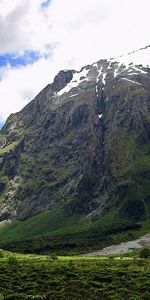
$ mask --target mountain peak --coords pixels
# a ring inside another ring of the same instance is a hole
[[[149,101],[150,97],[150,69],[146,67],[150,56],[150,46],[138,50],[121,57],[108,60],[102,60],[84,67],[80,71],[70,70],[60,71],[54,79],[53,83],[48,85],[41,93],[20,112],[10,117],[0,134],[0,188],[1,206],[0,219],[24,219],[46,210],[56,207],[62,207],[71,213],[76,212],[87,215],[103,214],[112,208],[116,208],[120,217],[134,220],[144,218],[149,209],[148,199],[149,195],[148,183],[150,168],[148,156],[149,152],[150,135],[149,131],[150,125],[149,115],[150,111]],[[144,187],[145,192],[141,192],[141,182]]]
[[[131,64],[138,65],[142,65],[144,67],[149,67],[150,65],[150,45],[147,46],[134,51],[130,52],[127,54],[116,57],[111,59],[111,61],[116,61],[121,63],[127,66],[129,66]]]
[[[73,77],[73,73],[76,71],[72,70],[61,70],[55,77],[53,83],[53,88],[55,92],[58,92],[66,86],[66,84],[67,84],[71,81]]]

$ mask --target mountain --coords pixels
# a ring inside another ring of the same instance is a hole
[[[77,214],[90,218],[95,217],[101,218],[113,211],[116,218],[133,222],[149,219],[150,211],[150,85],[150,45],[139,50],[120,57],[107,60],[103,59],[84,67],[80,71],[70,70],[60,71],[54,79],[53,83],[49,84],[20,112],[10,115],[0,133],[0,220],[11,222],[15,220],[24,221],[47,210],[60,209],[70,216]]]

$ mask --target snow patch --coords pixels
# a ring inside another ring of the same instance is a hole
[[[98,86],[96,84],[96,95],[98,98]]]
[[[99,79],[102,73],[102,66],[98,71],[98,75],[96,79],[96,95],[98,98],[98,85]],[[98,68],[98,63],[97,66]]]
[[[102,67],[98,70],[98,74],[96,82],[97,84],[102,73]]]
[[[131,82],[135,84],[137,84],[141,86],[143,85],[135,81],[125,78],[121,78],[118,80],[125,80],[129,82]]]
[[[108,70],[112,68],[111,67],[112,62],[110,61],[107,68]]]
[[[105,72],[102,76],[102,82],[104,86],[106,83],[106,79],[105,81],[106,75],[106,74]]]
[[[114,78],[116,78],[119,73],[122,73],[120,72],[119,72],[120,66],[121,68],[121,63],[118,63],[118,67],[114,70]]]
[[[137,73],[133,73],[135,72],[128,74],[128,76],[137,75],[139,74]]]
[[[96,93],[98,97],[98,90],[97,85],[101,76],[102,76],[102,82],[104,86],[106,83],[105,79],[107,74],[106,71],[104,74],[103,71],[103,67],[99,68],[101,69],[98,69],[98,75],[96,79]],[[97,63],[97,68],[98,68],[98,64]],[[109,64],[110,66],[111,61]]]
[[[98,63],[94,63],[93,66],[98,68]]]
[[[133,66],[134,70],[135,70],[141,73],[142,74],[147,74],[147,72],[142,69],[137,67],[138,66]]]
[[[68,93],[72,88],[76,87],[81,83],[86,80],[88,80],[87,75],[89,71],[88,69],[87,71],[85,67],[81,72],[77,72],[73,74],[73,77],[71,81],[61,90],[56,94],[59,96],[60,96],[64,94],[64,93]]]
[[[74,94],[72,95],[68,96],[70,97],[74,97],[78,95],[79,94]]]

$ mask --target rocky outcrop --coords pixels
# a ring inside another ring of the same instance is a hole
[[[56,207],[61,206],[70,214],[76,212],[90,216],[101,215],[115,210],[119,216],[135,221],[149,217],[149,211],[150,191],[149,187],[150,171],[149,147],[150,137],[150,68],[133,64],[126,65],[113,59],[109,61],[102,60],[89,66],[82,68],[80,72],[72,71],[61,71],[55,78],[53,83],[48,85],[41,93],[20,112],[9,117],[0,134],[0,203],[1,207],[0,219],[26,219],[40,212]]]

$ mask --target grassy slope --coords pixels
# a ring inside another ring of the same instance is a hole
[[[46,234],[63,227],[69,227],[80,222],[80,216],[76,215],[66,218],[66,216],[58,209],[52,209],[54,210],[44,212],[44,213],[39,214],[23,222],[19,222],[19,221],[9,224],[4,223],[0,225],[0,240],[9,239],[31,238],[41,235]]]
[[[110,245],[114,243],[116,244],[127,240],[131,240],[147,232],[150,232],[150,224],[149,220],[141,223],[141,227],[136,227],[135,225],[121,224],[115,219],[117,218],[115,213],[108,214],[105,218],[93,220],[81,217],[80,215],[75,215],[68,217],[59,210],[55,209],[40,214],[24,222],[15,222],[11,224],[0,224],[0,246],[14,251],[23,252],[55,252],[61,254],[73,254],[80,253],[102,248],[102,247]]]

